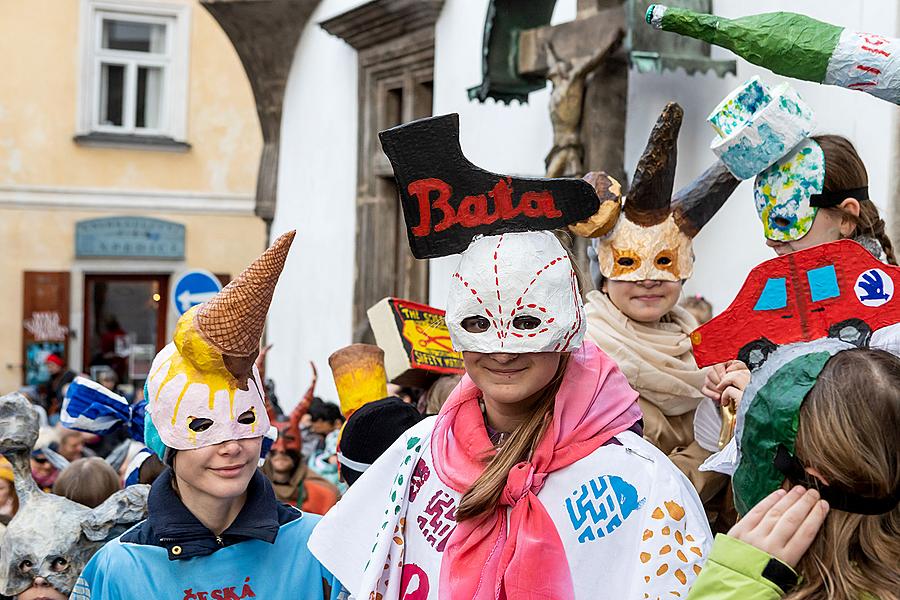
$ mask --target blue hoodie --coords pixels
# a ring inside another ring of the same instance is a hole
[[[149,518],[104,546],[87,564],[71,595],[72,600],[132,600],[144,598],[158,598],[168,600],[238,600],[244,598],[314,600],[339,600],[346,597],[339,582],[308,552],[307,541],[319,517],[306,514],[277,502],[270,484],[260,472],[256,472],[248,487],[247,501],[232,525],[219,536],[214,535],[186,508],[172,488],[172,473],[168,468],[153,484],[149,498]]]

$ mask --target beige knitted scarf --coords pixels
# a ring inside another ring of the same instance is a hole
[[[703,396],[700,391],[704,383],[705,371],[698,368],[694,359],[689,334],[699,325],[694,317],[680,306],[676,306],[657,324],[647,324],[634,321],[621,312],[606,295],[598,291],[591,291],[586,296],[585,309],[588,323],[587,336],[615,361],[642,398],[654,404],[667,416],[681,415],[695,409]]]

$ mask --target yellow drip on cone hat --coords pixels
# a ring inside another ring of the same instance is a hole
[[[211,300],[186,312],[178,321],[173,340],[154,358],[147,384],[148,415],[145,438],[149,446],[162,457],[166,446],[181,451],[212,445],[230,440],[260,437],[268,433],[270,426],[265,406],[263,386],[254,364],[274,291],[296,232],[291,231],[282,235],[258,258]]]

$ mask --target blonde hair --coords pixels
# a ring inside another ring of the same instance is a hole
[[[104,460],[98,457],[90,457],[75,460],[64,469],[55,482],[52,488],[53,493],[67,498],[90,508],[96,508],[120,488],[119,479],[115,470]]]
[[[801,407],[796,447],[797,458],[806,466],[816,469],[828,484],[868,497],[886,497],[900,487],[900,398],[900,358],[880,350],[859,349],[840,352],[831,358]],[[789,598],[793,600],[858,600],[868,593],[882,600],[898,600],[900,591],[900,506],[879,515],[863,515],[832,509],[815,540],[797,567],[804,580]]]
[[[530,458],[541,440],[552,418],[556,395],[563,379],[569,358],[569,354],[561,354],[556,374],[544,388],[536,400],[532,414],[514,430],[492,458],[485,457],[486,467],[481,475],[463,496],[455,513],[456,520],[461,521],[476,518],[494,509],[498,504],[511,469],[517,464]]]

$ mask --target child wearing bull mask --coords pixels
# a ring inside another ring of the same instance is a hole
[[[678,305],[684,282],[692,276],[694,260],[692,239],[722,206],[740,183],[718,162],[687,186],[673,195],[678,137],[684,111],[675,103],[666,107],[653,130],[621,210],[610,231],[593,239],[600,275],[599,289],[586,293],[587,336],[616,362],[638,393],[643,417],[645,438],[659,448],[693,483],[705,504],[724,489],[728,479],[718,474],[701,472],[698,466],[717,449],[721,420],[714,405],[701,394],[705,375],[693,358],[690,334],[699,324],[687,310]],[[695,414],[706,409],[717,423],[711,440],[695,435]],[[618,191],[618,182],[606,183]]]
[[[341,593],[341,585],[306,551],[306,541],[318,518],[279,503],[268,480],[257,468],[270,425],[264,403],[262,382],[254,365],[268,307],[294,235],[292,231],[282,237],[213,299],[186,312],[177,323],[174,340],[155,357],[147,383],[146,443],[170,466],[154,483],[150,493],[148,519],[104,547],[85,568],[73,598],[138,598],[149,593],[194,600],[212,600],[254,597],[332,600]]]

